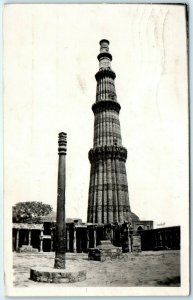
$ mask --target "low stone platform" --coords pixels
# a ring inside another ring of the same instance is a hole
[[[55,283],[71,283],[78,282],[86,280],[86,271],[84,270],[78,270],[70,268],[62,269],[57,269],[45,267],[41,267],[34,269],[30,269],[30,279],[34,281],[40,282]]]
[[[103,240],[105,241],[101,241],[101,244],[95,248],[89,248],[88,251],[88,258],[89,260],[104,261],[107,259],[118,259],[123,257],[122,250],[122,248],[120,247],[116,247],[113,245],[112,245],[110,240]]]
[[[22,253],[23,252],[27,253],[25,252],[33,253],[37,253],[40,251],[38,249],[34,248],[30,245],[22,245],[22,247],[18,248],[17,252]]]

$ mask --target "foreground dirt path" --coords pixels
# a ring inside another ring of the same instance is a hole
[[[87,270],[87,277],[86,281],[74,283],[64,283],[61,285],[74,286],[86,286],[90,287],[99,286],[112,286],[116,287],[127,286],[180,286],[180,251],[176,250],[171,250],[169,251],[149,252],[144,252],[137,254],[128,253],[120,260],[107,261],[103,262],[89,261],[87,258],[87,254],[79,254],[67,253],[67,267],[71,266]],[[48,283],[40,283],[34,282],[29,279],[30,269],[31,267],[40,266],[47,266],[52,267],[54,264],[54,253],[32,254],[24,254],[14,253],[13,256],[14,280],[14,286],[21,287],[48,285]],[[52,284],[54,287],[56,284]]]

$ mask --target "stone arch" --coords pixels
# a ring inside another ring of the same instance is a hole
[[[143,231],[145,229],[141,226],[140,225],[137,229],[137,231]]]

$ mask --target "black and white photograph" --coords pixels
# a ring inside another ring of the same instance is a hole
[[[188,9],[186,4],[10,4],[4,6],[3,40],[4,44],[4,185],[4,231],[5,288],[7,296],[185,296],[189,294],[189,119],[188,78]]]

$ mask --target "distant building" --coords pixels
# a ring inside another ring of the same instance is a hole
[[[120,224],[116,223],[112,224],[96,224],[82,223],[80,219],[67,219],[66,230],[66,237],[67,239],[66,252],[87,252],[88,248],[92,248],[97,246],[103,238],[105,232],[107,231],[109,235],[109,238],[115,246],[122,246],[122,229],[124,224]],[[55,251],[55,219],[49,217],[44,219],[42,224],[13,223],[12,235],[13,239],[13,251],[26,252],[37,250],[36,252],[50,252]],[[141,249],[144,251],[150,250],[175,249],[180,249],[180,226],[155,229],[151,228],[152,221],[133,221],[132,226],[127,230],[131,240],[131,246],[130,251],[132,251],[132,235],[138,233],[141,237]]]

